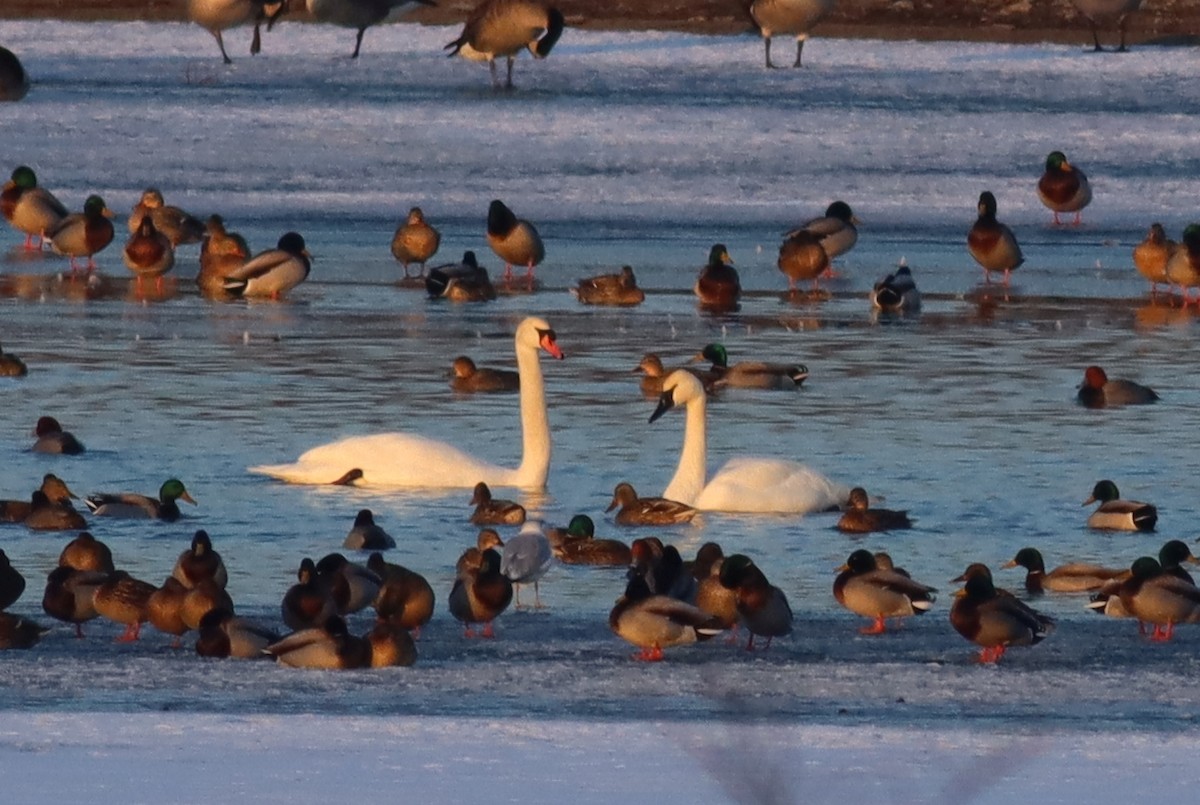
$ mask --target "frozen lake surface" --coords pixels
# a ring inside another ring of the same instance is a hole
[[[218,212],[259,251],[296,228],[316,257],[311,278],[284,303],[211,303],[195,294],[196,246],[182,247],[164,299],[138,298],[115,244],[99,255],[99,289],[63,275],[65,259],[23,255],[16,232],[0,231],[0,344],[30,364],[29,378],[0,384],[0,497],[26,497],[45,471],[59,473],[76,492],[152,490],[178,475],[199,502],[177,525],[93,520],[90,528],[134,575],[159,583],[197,528],[206,528],[225,559],[238,611],[272,622],[301,557],[337,551],[357,509],[369,506],[400,544],[387,558],[427,574],[440,598],[414,668],[337,674],[297,672],[267,664],[203,662],[148,628],[137,645],[113,644],[118,627],[94,620],[82,642],[60,624],[31,652],[6,652],[0,688],[0,768],[46,751],[57,760],[105,743],[109,719],[121,746],[171,755],[171,743],[144,748],[142,735],[204,725],[202,741],[229,759],[246,729],[300,770],[306,750],[286,737],[313,721],[343,746],[374,725],[406,745],[401,761],[443,764],[487,753],[455,725],[498,731],[526,761],[547,743],[597,742],[630,764],[635,781],[687,776],[701,753],[687,738],[716,720],[799,759],[814,789],[913,800],[890,788],[833,787],[837,761],[885,771],[910,733],[941,748],[915,764],[921,787],[950,799],[946,748],[962,743],[980,763],[1015,740],[1077,772],[1055,780],[1047,801],[1081,800],[1067,780],[1103,781],[1127,751],[1182,778],[1200,714],[1195,629],[1162,646],[1141,641],[1133,624],[1089,615],[1080,595],[1039,601],[1060,627],[1044,644],[983,669],[946,619],[955,576],[972,560],[998,566],[1031,544],[1054,566],[1072,558],[1122,566],[1173,538],[1194,540],[1200,388],[1193,313],[1151,301],[1129,253],[1156,219],[1178,238],[1198,198],[1196,52],[1145,48],[1115,58],[1061,46],[813,40],[804,71],[763,72],[758,39],[569,31],[549,60],[517,64],[517,92],[493,94],[485,68],[439,55],[456,30],[399,25],[371,31],[353,63],[345,31],[289,23],[266,37],[263,56],[245,56],[246,31],[226,37],[235,65],[222,67],[210,36],[192,25],[0,22],[0,39],[22,55],[36,86],[0,123],[5,173],[22,162],[73,209],[95,191],[123,216],[150,184],[195,214]],[[645,667],[607,627],[607,612],[624,586],[620,572],[556,566],[541,587],[547,610],[505,614],[496,641],[466,641],[444,607],[458,553],[474,541],[469,493],[289,487],[245,471],[346,435],[403,429],[450,441],[505,465],[518,461],[517,398],[454,396],[445,375],[458,353],[490,366],[512,364],[512,330],[529,313],[551,321],[567,360],[544,364],[555,452],[546,496],[523,501],[548,523],[588,512],[604,537],[658,534],[688,555],[708,539],[753,556],[797,611],[796,633],[755,655],[716,640]],[[794,458],[911,512],[917,528],[853,541],[832,528],[837,517],[704,516],[691,526],[630,533],[602,515],[617,481],[659,495],[679,458],[682,415],[646,422],[656,403],[641,396],[633,369],[648,350],[675,366],[717,339],[737,358],[803,361],[813,374],[796,394],[727,391],[709,405],[710,467],[742,452]],[[401,270],[387,251],[393,229],[410,206],[419,204],[444,236],[436,264],[472,249],[497,274],[482,232],[492,197],[537,223],[548,245],[541,292],[468,307],[436,303],[394,284]],[[942,593],[934,611],[881,638],[866,638],[830,594],[835,568],[858,546],[884,551]],[[843,197],[863,220],[858,247],[841,260],[831,300],[790,304],[774,259],[782,232]],[[964,243],[982,189],[992,189],[1026,252],[1011,289],[983,285]],[[1033,188],[1047,153],[1058,148],[1090,174],[1096,194],[1081,227],[1053,227]],[[1155,535],[1091,533],[1079,503],[1101,477],[1161,511]],[[690,287],[713,242],[727,243],[748,291],[739,311],[722,317],[698,313]],[[67,538],[5,526],[0,543],[30,584],[13,611],[38,617],[41,585]],[[1152,385],[1164,400],[1143,409],[1087,411],[1072,401],[1087,364]],[[649,296],[633,310],[583,308],[565,290],[579,278],[630,263]],[[923,313],[898,320],[872,317],[865,293],[903,256],[927,295]],[[89,446],[82,458],[32,455],[30,430],[40,414],[53,414]],[[587,790],[615,785],[585,757],[560,766]],[[682,765],[656,768],[644,730],[667,736]],[[715,777],[675,789],[681,802],[730,792]],[[498,790],[546,802],[561,799],[562,783],[526,793],[504,772]],[[146,800],[188,800],[186,793],[146,791]],[[999,583],[1019,588],[1018,571],[996,571]]]

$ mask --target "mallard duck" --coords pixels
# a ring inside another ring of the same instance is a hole
[[[25,577],[12,565],[4,550],[0,550],[0,611],[5,610],[19,599],[23,593],[26,585]]]
[[[223,30],[254,22],[254,30],[250,51],[253,56],[261,50],[260,26],[264,21],[271,25],[288,9],[288,2],[270,2],[270,0],[188,0],[187,9],[189,19],[211,33],[217,41],[224,63],[233,64],[224,47],[222,35]]]
[[[140,519],[144,518],[161,520],[167,522],[175,522],[180,516],[177,500],[183,500],[194,505],[198,505],[178,479],[169,479],[160,486],[158,499],[134,493],[99,493],[88,496],[84,501],[93,515]]]
[[[380,553],[372,553],[368,560],[367,567],[384,581],[374,602],[378,619],[401,629],[419,631],[432,617],[435,605],[435,594],[428,581],[420,574],[400,565],[386,562]]]
[[[27,375],[28,370],[26,364],[18,357],[9,353],[5,353],[0,346],[0,376],[5,377],[23,377]]]
[[[157,188],[147,188],[133,208],[127,222],[130,234],[135,234],[144,230],[144,222],[148,219],[152,222],[153,230],[156,234],[165,238],[172,249],[182,244],[199,243],[206,236],[207,227],[200,219],[175,206],[166,205],[162,194]]]
[[[520,383],[518,372],[510,370],[477,367],[473,360],[467,356],[457,356],[452,363],[450,386],[457,393],[483,393],[519,391]]]
[[[43,634],[49,631],[49,627],[44,627],[29,619],[5,612],[0,612],[0,650],[19,649],[29,649],[38,642]]]
[[[548,539],[538,524],[530,522],[524,525],[519,533],[507,541],[503,546],[500,570],[514,585],[514,606],[520,610],[519,592],[521,585],[533,583],[535,591],[535,608],[541,609],[539,582],[553,563],[553,553]]]
[[[631,563],[632,556],[629,546],[620,541],[612,539],[595,539],[594,534],[594,524],[591,518],[583,514],[576,514],[570,521],[567,528],[547,528],[546,533],[555,557],[565,564],[624,567]]]
[[[833,594],[838,603],[855,613],[875,620],[871,626],[860,629],[861,634],[883,634],[886,630],[885,618],[899,618],[922,614],[931,608],[936,599],[935,588],[917,582],[905,573],[880,568],[876,558],[871,552],[859,549],[853,552],[841,567],[833,585]]]
[[[839,530],[849,533],[867,533],[912,528],[912,523],[905,510],[894,510],[879,508],[870,508],[869,497],[865,489],[856,487],[850,490],[848,501],[849,507],[836,524]]]
[[[189,548],[180,554],[171,574],[187,588],[194,588],[204,581],[213,581],[221,590],[227,586],[228,574],[220,554],[213,549],[211,539],[205,530],[197,530],[192,539]]]
[[[32,494],[30,511],[21,522],[27,528],[37,531],[79,530],[86,527],[86,522],[69,501],[52,501],[46,493],[39,489]]]
[[[384,529],[375,523],[373,513],[368,509],[362,509],[357,514],[353,525],[342,544],[344,548],[355,550],[379,551],[396,547],[396,541]]]
[[[474,251],[465,251],[461,263],[443,265],[430,269],[426,282],[426,289],[430,298],[446,298],[456,302],[469,302],[492,301],[496,299],[496,293],[485,268],[479,266]]]
[[[440,243],[440,232],[427,223],[420,207],[412,207],[409,212],[405,221],[397,227],[391,245],[391,251],[396,260],[403,264],[405,279],[409,278],[409,265],[415,262],[421,265],[421,277],[425,272],[425,264],[438,250]]]
[[[697,513],[694,508],[678,502],[659,497],[639,497],[630,483],[622,482],[615,487],[612,499],[606,511],[612,511],[619,508],[614,518],[618,524],[627,526],[650,525],[668,525],[690,521]]]
[[[677,548],[673,545],[664,546],[661,540],[656,537],[634,539],[630,546],[631,562],[627,577],[641,576],[645,581],[651,593],[664,595],[681,600],[694,601],[696,580],[688,570]]]
[[[146,606],[150,596],[158,589],[153,585],[135,578],[125,571],[117,570],[96,588],[93,598],[95,609],[99,615],[120,624],[124,624],[126,628],[122,635],[117,638],[118,642],[131,642],[139,639],[141,624],[147,620]]]
[[[37,438],[31,449],[35,453],[77,455],[86,451],[83,445],[73,434],[65,431],[54,417],[48,416],[41,416],[37,422],[33,433]]]
[[[755,361],[742,361],[729,366],[727,349],[720,343],[712,343],[705,346],[703,350],[696,356],[696,360],[706,360],[711,362],[710,374],[715,378],[713,385],[733,387],[784,390],[794,389],[801,385],[809,375],[807,367],[802,364],[784,364]]]
[[[755,24],[760,28],[765,50],[765,60],[767,69],[774,68],[770,54],[771,40],[774,34],[796,35],[797,44],[796,57],[792,66],[798,68],[802,66],[801,60],[803,47],[811,29],[832,10],[836,0],[752,0],[749,7],[750,14]]]
[[[195,648],[197,655],[205,657],[247,659],[259,659],[269,656],[266,652],[267,647],[280,640],[280,634],[236,615],[229,609],[212,609],[201,618]]]
[[[1086,592],[1100,589],[1106,581],[1126,573],[1123,569],[1114,569],[1081,562],[1069,563],[1058,567],[1051,571],[1046,571],[1042,554],[1035,548],[1027,547],[1019,550],[1015,557],[1002,567],[1006,568],[1023,567],[1027,570],[1024,586],[1029,594],[1038,595],[1047,590],[1057,592]]]
[[[1191,224],[1184,229],[1182,241],[1170,254],[1166,269],[1168,282],[1179,287],[1183,308],[1192,301],[1189,297],[1188,289],[1200,286],[1200,224]],[[1200,308],[1200,293],[1195,301]]]
[[[1092,200],[1092,192],[1087,177],[1084,172],[1068,162],[1062,151],[1053,151],[1047,157],[1044,171],[1037,184],[1038,195],[1044,205],[1053,212],[1053,222],[1056,226],[1061,224],[1059,217],[1060,213],[1075,213],[1073,224],[1077,226],[1081,223],[1081,212]]]
[[[788,279],[789,291],[793,293],[797,292],[797,281],[811,281],[813,292],[819,291],[819,277],[829,269],[830,262],[818,236],[806,230],[799,230],[785,239],[780,247],[776,266]]]
[[[246,241],[240,234],[228,232],[220,215],[213,215],[207,220],[205,237],[201,244],[200,257],[200,269],[195,280],[201,294],[207,298],[220,300],[231,299],[234,295],[225,288],[225,277],[240,269],[252,254]]]
[[[417,657],[416,645],[409,632],[388,622],[379,621],[366,637],[371,649],[370,668],[391,667],[406,667],[414,664]]]
[[[793,615],[784,593],[778,587],[771,585],[763,573],[747,555],[733,554],[722,561],[719,579],[721,584],[735,591],[737,598],[737,610],[742,622],[750,633],[746,649],[754,650],[754,636],[764,636],[768,639],[762,649],[768,649],[774,637],[789,635],[793,629]]]
[[[58,559],[58,566],[88,572],[99,572],[107,575],[115,571],[111,551],[106,544],[98,540],[89,532],[83,531],[74,539],[65,546]]]
[[[70,503],[71,499],[76,497],[59,477],[51,473],[47,473],[43,477],[42,483],[37,491],[41,493],[41,497],[32,496],[30,500],[0,500],[0,521],[17,523],[25,521],[33,511],[35,504],[44,506],[48,503],[61,505],[64,509],[74,510]]]
[[[1132,617],[1132,613],[1127,611],[1119,596],[1120,587],[1132,574],[1131,570],[1125,570],[1121,574],[1106,581],[1099,587],[1088,606],[1088,608],[1110,617]],[[1200,563],[1200,559],[1194,556],[1187,545],[1179,540],[1169,540],[1159,549],[1158,560],[1162,572],[1194,586],[1195,581],[1189,572],[1181,566],[1184,561],[1194,564]]]
[[[316,563],[317,581],[329,591],[339,615],[352,614],[372,605],[379,593],[383,580],[376,574],[363,565],[351,562],[339,553],[330,553]]]
[[[873,308],[886,312],[896,313],[918,311],[921,306],[921,296],[908,266],[902,260],[896,271],[888,274],[874,285],[870,298]]]
[[[101,572],[81,570],[68,566],[59,566],[49,573],[42,603],[43,609],[48,615],[64,622],[74,624],[77,638],[83,638],[82,623],[97,617],[98,613],[94,603],[95,591],[109,578],[109,572]]]
[[[1110,480],[1101,480],[1095,484],[1091,494],[1081,505],[1085,506],[1097,502],[1102,503],[1086,520],[1089,528],[1104,530],[1153,531],[1157,521],[1157,510],[1152,504],[1135,501],[1122,500],[1115,484]]]
[[[544,245],[535,227],[529,222],[519,218],[499,199],[490,202],[487,220],[487,240],[489,245],[505,264],[505,269],[503,278],[506,284],[510,282],[514,265],[525,266],[527,270],[526,280],[531,288],[534,280],[534,267],[541,263],[545,255]]]
[[[344,620],[336,614],[326,619],[321,625],[296,631],[267,647],[265,651],[283,665],[299,668],[330,670],[355,669],[369,667],[371,663],[371,644],[365,639],[351,635]]]
[[[990,191],[985,191],[979,196],[978,207],[978,218],[969,231],[967,241],[970,254],[981,265],[985,272],[985,282],[990,282],[990,274],[994,271],[1004,271],[1004,285],[1009,285],[1011,271],[1023,264],[1024,258],[1015,236],[1010,228],[996,220],[997,204],[995,196]]]
[[[144,216],[138,230],[130,236],[123,249],[123,258],[126,265],[136,276],[139,286],[143,277],[160,278],[174,267],[175,258],[174,250],[168,237],[156,230],[151,216]]]
[[[55,252],[69,257],[71,270],[76,270],[76,258],[87,257],[86,269],[93,270],[96,266],[93,256],[107,247],[114,238],[114,228],[110,219],[113,215],[100,195],[91,195],[86,199],[82,213],[69,215],[62,219],[54,229],[49,232],[51,244]]]
[[[166,579],[163,584],[148,597],[146,604],[146,619],[158,630],[176,637],[171,646],[178,649],[181,645],[181,637],[190,630],[183,616],[183,607],[189,591],[176,577],[172,576]]]
[[[336,606],[328,587],[318,582],[316,566],[312,559],[307,557],[302,560],[297,573],[298,582],[289,588],[282,599],[281,608],[283,623],[293,630],[301,630],[323,623],[330,617],[336,614]]]
[[[474,61],[486,60],[489,64],[493,87],[499,89],[500,85],[495,63],[496,56],[504,56],[507,60],[507,76],[504,88],[513,89],[512,74],[515,56],[526,47],[534,58],[541,59],[547,57],[562,34],[565,24],[564,15],[559,11],[538,0],[483,0],[470,14],[459,37],[445,46],[450,56],[459,55]]]
[[[205,579],[188,589],[181,608],[181,617],[189,629],[195,630],[199,628],[200,621],[209,612],[216,609],[234,610],[233,601],[225,589],[219,586],[211,579]]]
[[[526,511],[522,505],[513,501],[500,499],[494,499],[490,490],[486,483],[481,482],[475,485],[470,504],[476,506],[469,520],[472,524],[481,525],[519,525],[524,523],[526,519]]]
[[[659,661],[663,659],[663,649],[708,639],[722,631],[723,627],[719,619],[688,603],[665,595],[652,593],[643,577],[635,576],[629,581],[624,593],[616,602],[609,615],[609,627],[617,636],[642,649],[634,658],[647,661]]]
[[[722,584],[720,576],[725,558],[722,548],[716,542],[709,542],[701,546],[692,567],[692,576],[697,580],[695,599],[695,606],[718,620],[724,629],[736,631],[740,618],[737,607],[738,599],[737,591]]]
[[[653,353],[646,353],[632,373],[642,373],[640,384],[643,394],[649,397],[657,398],[662,393],[664,380],[671,373],[665,369],[659,356]],[[687,371],[697,377],[703,384],[706,392],[711,393],[714,389],[722,371],[718,366],[708,370],[700,370],[693,367],[682,367]]]
[[[638,287],[632,266],[626,265],[616,274],[603,274],[580,280],[577,286],[570,291],[581,303],[606,306],[634,306],[644,302],[645,292]]]
[[[29,77],[18,57],[12,51],[0,46],[0,101],[16,102],[20,100],[27,94],[30,84]]]
[[[223,286],[228,292],[244,297],[268,297],[277,300],[307,279],[311,270],[310,256],[303,237],[297,232],[288,232],[280,237],[276,248],[259,253],[226,276]]]
[[[1090,408],[1101,408],[1133,404],[1149,404],[1160,400],[1159,395],[1150,388],[1126,379],[1109,379],[1104,369],[1098,366],[1089,366],[1085,371],[1084,379],[1077,393],[1077,399],[1084,406]]]
[[[1073,4],[1084,16],[1088,20],[1094,41],[1094,49],[1097,53],[1103,50],[1099,42],[1097,28],[1099,24],[1115,20],[1119,29],[1120,37],[1119,45],[1116,50],[1124,53],[1127,49],[1125,41],[1128,16],[1140,8],[1142,0],[1072,0]]]
[[[1152,284],[1151,295],[1156,295],[1158,283],[1170,284],[1167,271],[1167,266],[1170,258],[1179,245],[1168,238],[1164,229],[1160,223],[1153,223],[1144,240],[1133,249],[1133,259],[1136,269]]]
[[[356,44],[350,59],[358,58],[363,36],[367,28],[376,25],[410,7],[418,5],[435,6],[434,0],[307,0],[308,10],[318,22],[332,24],[357,30]]]
[[[1010,595],[1002,594],[995,589],[990,573],[975,573],[968,577],[964,586],[956,595],[950,611],[950,622],[959,634],[980,646],[979,662],[996,663],[1011,645],[1036,645],[1052,632],[1055,624],[1053,619],[1038,612]]]
[[[509,578],[501,572],[501,555],[494,549],[479,551],[476,547],[467,551],[472,559],[462,564],[450,593],[448,603],[451,614],[465,625],[464,633],[466,637],[474,637],[473,624],[480,623],[484,624],[481,636],[494,637],[493,622],[509,605],[513,598],[513,585]]]
[[[693,291],[698,298],[701,307],[719,310],[728,310],[735,309],[740,298],[741,289],[739,276],[724,244],[714,244],[711,248],[707,264],[701,268]]]
[[[38,186],[36,174],[30,167],[23,165],[16,167],[0,193],[0,211],[13,227],[26,235],[24,247],[27,252],[34,249],[33,238],[38,238],[38,248],[44,245],[50,232],[54,231],[69,213],[65,205],[46,189]]]
[[[851,250],[856,244],[858,235],[856,226],[860,222],[846,202],[838,200],[828,206],[823,216],[806,221],[785,234],[785,239],[790,239],[802,232],[807,232],[817,238],[829,260],[833,259]]]
[[[1129,578],[1122,582],[1117,592],[1125,610],[1143,623],[1154,623],[1154,630],[1149,639],[1156,641],[1168,641],[1173,636],[1174,626],[1181,623],[1200,623],[1200,590],[1196,586],[1168,573],[1164,573],[1158,561],[1151,557],[1140,557],[1131,565]]]

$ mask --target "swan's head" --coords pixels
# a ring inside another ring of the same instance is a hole
[[[649,421],[654,422],[670,409],[679,405],[685,405],[695,399],[705,399],[705,394],[703,385],[699,379],[690,372],[680,369],[672,372],[663,382],[663,390],[660,396],[659,404],[651,416]]]
[[[564,356],[557,344],[555,332],[546,320],[536,317],[528,317],[521,322],[517,329],[515,341],[518,348],[525,347],[544,350],[553,357],[561,360]]]

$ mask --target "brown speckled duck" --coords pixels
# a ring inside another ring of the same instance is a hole
[[[163,584],[148,597],[146,604],[146,616],[151,625],[160,631],[174,636],[172,648],[180,648],[182,636],[189,630],[182,613],[185,600],[189,591],[176,577],[172,576],[166,579]]]
[[[518,372],[510,370],[477,367],[473,360],[467,356],[457,356],[452,363],[450,386],[456,393],[486,393],[519,391],[520,381]]]
[[[407,667],[413,665],[417,658],[417,649],[412,635],[405,629],[396,626],[388,622],[379,621],[365,637],[371,648],[370,668],[393,667]]]
[[[126,629],[117,639],[118,642],[131,642],[139,639],[141,624],[147,620],[146,606],[150,596],[158,589],[153,585],[135,578],[125,571],[119,570],[114,572],[95,590],[93,602],[99,615],[114,622],[125,625]]]
[[[67,623],[74,624],[77,638],[83,638],[82,623],[99,616],[94,603],[94,596],[99,587],[108,579],[109,573],[81,570],[63,565],[56,568],[49,574],[42,602],[43,610],[50,616]]]
[[[470,504],[476,506],[470,518],[471,523],[477,525],[522,525],[526,519],[526,510],[521,504],[508,500],[494,498],[487,484],[479,481],[474,488]]]
[[[23,377],[27,375],[28,369],[22,359],[10,353],[5,353],[0,346],[0,377]]]
[[[409,278],[409,266],[413,263],[420,264],[421,272],[419,276],[424,276],[426,262],[436,254],[440,244],[440,233],[427,222],[420,207],[412,207],[403,223],[397,227],[391,245],[391,254],[404,266],[404,279]]]
[[[606,511],[610,511],[620,508],[614,518],[618,524],[628,526],[655,525],[669,525],[689,521],[696,516],[697,510],[685,504],[659,497],[640,497],[630,483],[622,482],[615,487],[612,499]]]
[[[368,558],[367,567],[384,581],[374,602],[378,620],[406,630],[411,630],[418,634],[420,630],[432,617],[435,606],[435,594],[429,582],[420,574],[400,565],[386,562],[381,554],[375,552]]]
[[[777,262],[778,270],[788,278],[789,292],[797,292],[797,282],[811,281],[814,293],[819,290],[819,277],[829,269],[830,261],[817,235],[805,230],[799,230],[784,241],[780,247]]]
[[[66,545],[60,554],[58,561],[58,567],[68,567],[78,570],[111,574],[115,569],[111,551],[106,544],[95,538],[90,532],[84,531]]]
[[[1151,294],[1156,296],[1158,283],[1170,284],[1166,267],[1171,256],[1178,245],[1168,237],[1161,223],[1153,223],[1144,240],[1135,246],[1132,254],[1134,264],[1139,273],[1151,283]]]
[[[833,584],[833,594],[838,603],[856,614],[873,619],[873,624],[860,630],[861,634],[883,634],[886,630],[885,618],[900,618],[922,614],[931,608],[935,600],[935,589],[915,581],[905,573],[879,567],[876,557],[867,550],[855,550],[838,570],[840,571]]]
[[[207,229],[205,223],[196,217],[177,207],[166,204],[161,191],[155,188],[147,188],[133,208],[127,222],[130,233],[136,233],[142,230],[145,219],[151,220],[154,231],[167,238],[169,245],[173,248],[182,244],[199,243],[204,238]]]
[[[645,300],[645,292],[638,287],[632,266],[626,265],[616,274],[603,274],[580,280],[575,288],[571,289],[571,293],[577,297],[581,303],[586,304],[606,306],[636,306]]]
[[[851,533],[867,533],[911,528],[912,524],[906,511],[870,507],[868,493],[861,487],[855,487],[849,492],[849,507],[839,520],[836,526],[840,531]]]
[[[30,511],[21,522],[29,529],[39,531],[77,530],[86,528],[86,521],[68,500],[56,502],[50,499],[45,492],[39,489],[32,494]]]

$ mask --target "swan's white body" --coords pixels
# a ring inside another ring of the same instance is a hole
[[[520,379],[520,406],[523,437],[523,457],[520,465],[514,469],[488,463],[445,443],[414,434],[392,433],[351,437],[306,451],[294,464],[254,466],[248,470],[298,484],[329,484],[354,468],[363,471],[357,485],[376,487],[472,488],[481,481],[491,486],[541,489],[545,487],[550,465],[551,443],[543,377],[538,358],[539,347],[558,358],[562,358],[549,324],[540,318],[530,317],[521,322],[515,334],[515,349]]]
[[[655,417],[672,405],[686,404],[684,440],[677,471],[661,496],[701,510],[752,513],[784,513],[801,514],[843,506],[848,499],[849,488],[834,482],[807,466],[790,460],[759,457],[738,457],[728,460],[711,478],[707,478],[706,457],[706,397],[702,383],[689,372],[677,369],[664,382],[663,401]],[[672,402],[667,405],[668,394]]]

